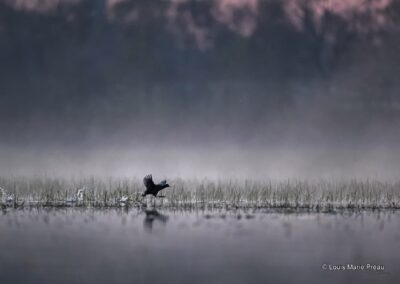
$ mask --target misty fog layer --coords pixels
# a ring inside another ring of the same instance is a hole
[[[399,1],[342,1],[296,0],[274,1],[249,0],[169,1],[88,0],[36,1],[20,0],[0,2],[0,171],[4,174],[65,174],[140,175],[149,173],[177,177],[251,177],[258,178],[315,177],[368,177],[397,178],[400,173],[400,154],[398,148],[400,140],[400,53],[399,27],[400,5]]]

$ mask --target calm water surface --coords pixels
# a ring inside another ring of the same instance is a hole
[[[343,212],[334,214],[320,213],[294,213],[251,211],[224,211],[120,210],[71,209],[31,209],[3,211],[0,216],[0,283],[36,283],[40,284],[53,283],[242,283],[400,283],[400,212]],[[367,264],[378,265],[381,270],[368,269]],[[359,265],[359,270],[350,270],[347,265]]]

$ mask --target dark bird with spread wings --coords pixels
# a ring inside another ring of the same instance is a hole
[[[143,197],[150,194],[156,197],[157,197],[158,192],[165,188],[170,187],[169,184],[167,184],[166,180],[161,181],[160,183],[156,184],[153,181],[151,173],[150,175],[146,175],[143,180],[144,184],[146,188],[145,192],[142,195]]]

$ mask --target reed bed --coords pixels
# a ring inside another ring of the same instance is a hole
[[[162,207],[189,208],[302,208],[314,210],[327,210],[341,208],[367,209],[400,208],[400,181],[358,180],[315,180],[311,181],[303,180],[264,181],[242,180],[227,180],[211,181],[206,179],[202,180],[188,180],[176,179],[169,182],[171,187],[162,191],[165,198],[154,200],[148,197],[144,199],[141,195],[144,189],[141,179],[129,178],[103,178],[92,177],[70,178],[42,177],[0,177],[0,203],[3,208],[33,206],[61,207],[65,206],[92,207],[143,206],[149,204]]]

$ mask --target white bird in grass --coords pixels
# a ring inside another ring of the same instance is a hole
[[[81,202],[83,201],[85,196],[85,192],[86,188],[84,187],[85,188],[78,189],[76,193],[73,197],[69,197],[64,200],[68,203],[72,203]]]
[[[8,195],[10,196],[7,196],[6,202],[9,203],[13,202],[14,200],[14,196],[12,195]]]
[[[78,189],[76,196],[76,198],[78,202],[82,202],[84,200],[86,188],[84,187],[85,188]]]
[[[127,206],[129,203],[129,197],[127,196],[122,196],[119,201],[120,206]]]
[[[122,203],[128,202],[129,198],[129,197],[126,196],[122,196],[120,200],[118,201]]]

